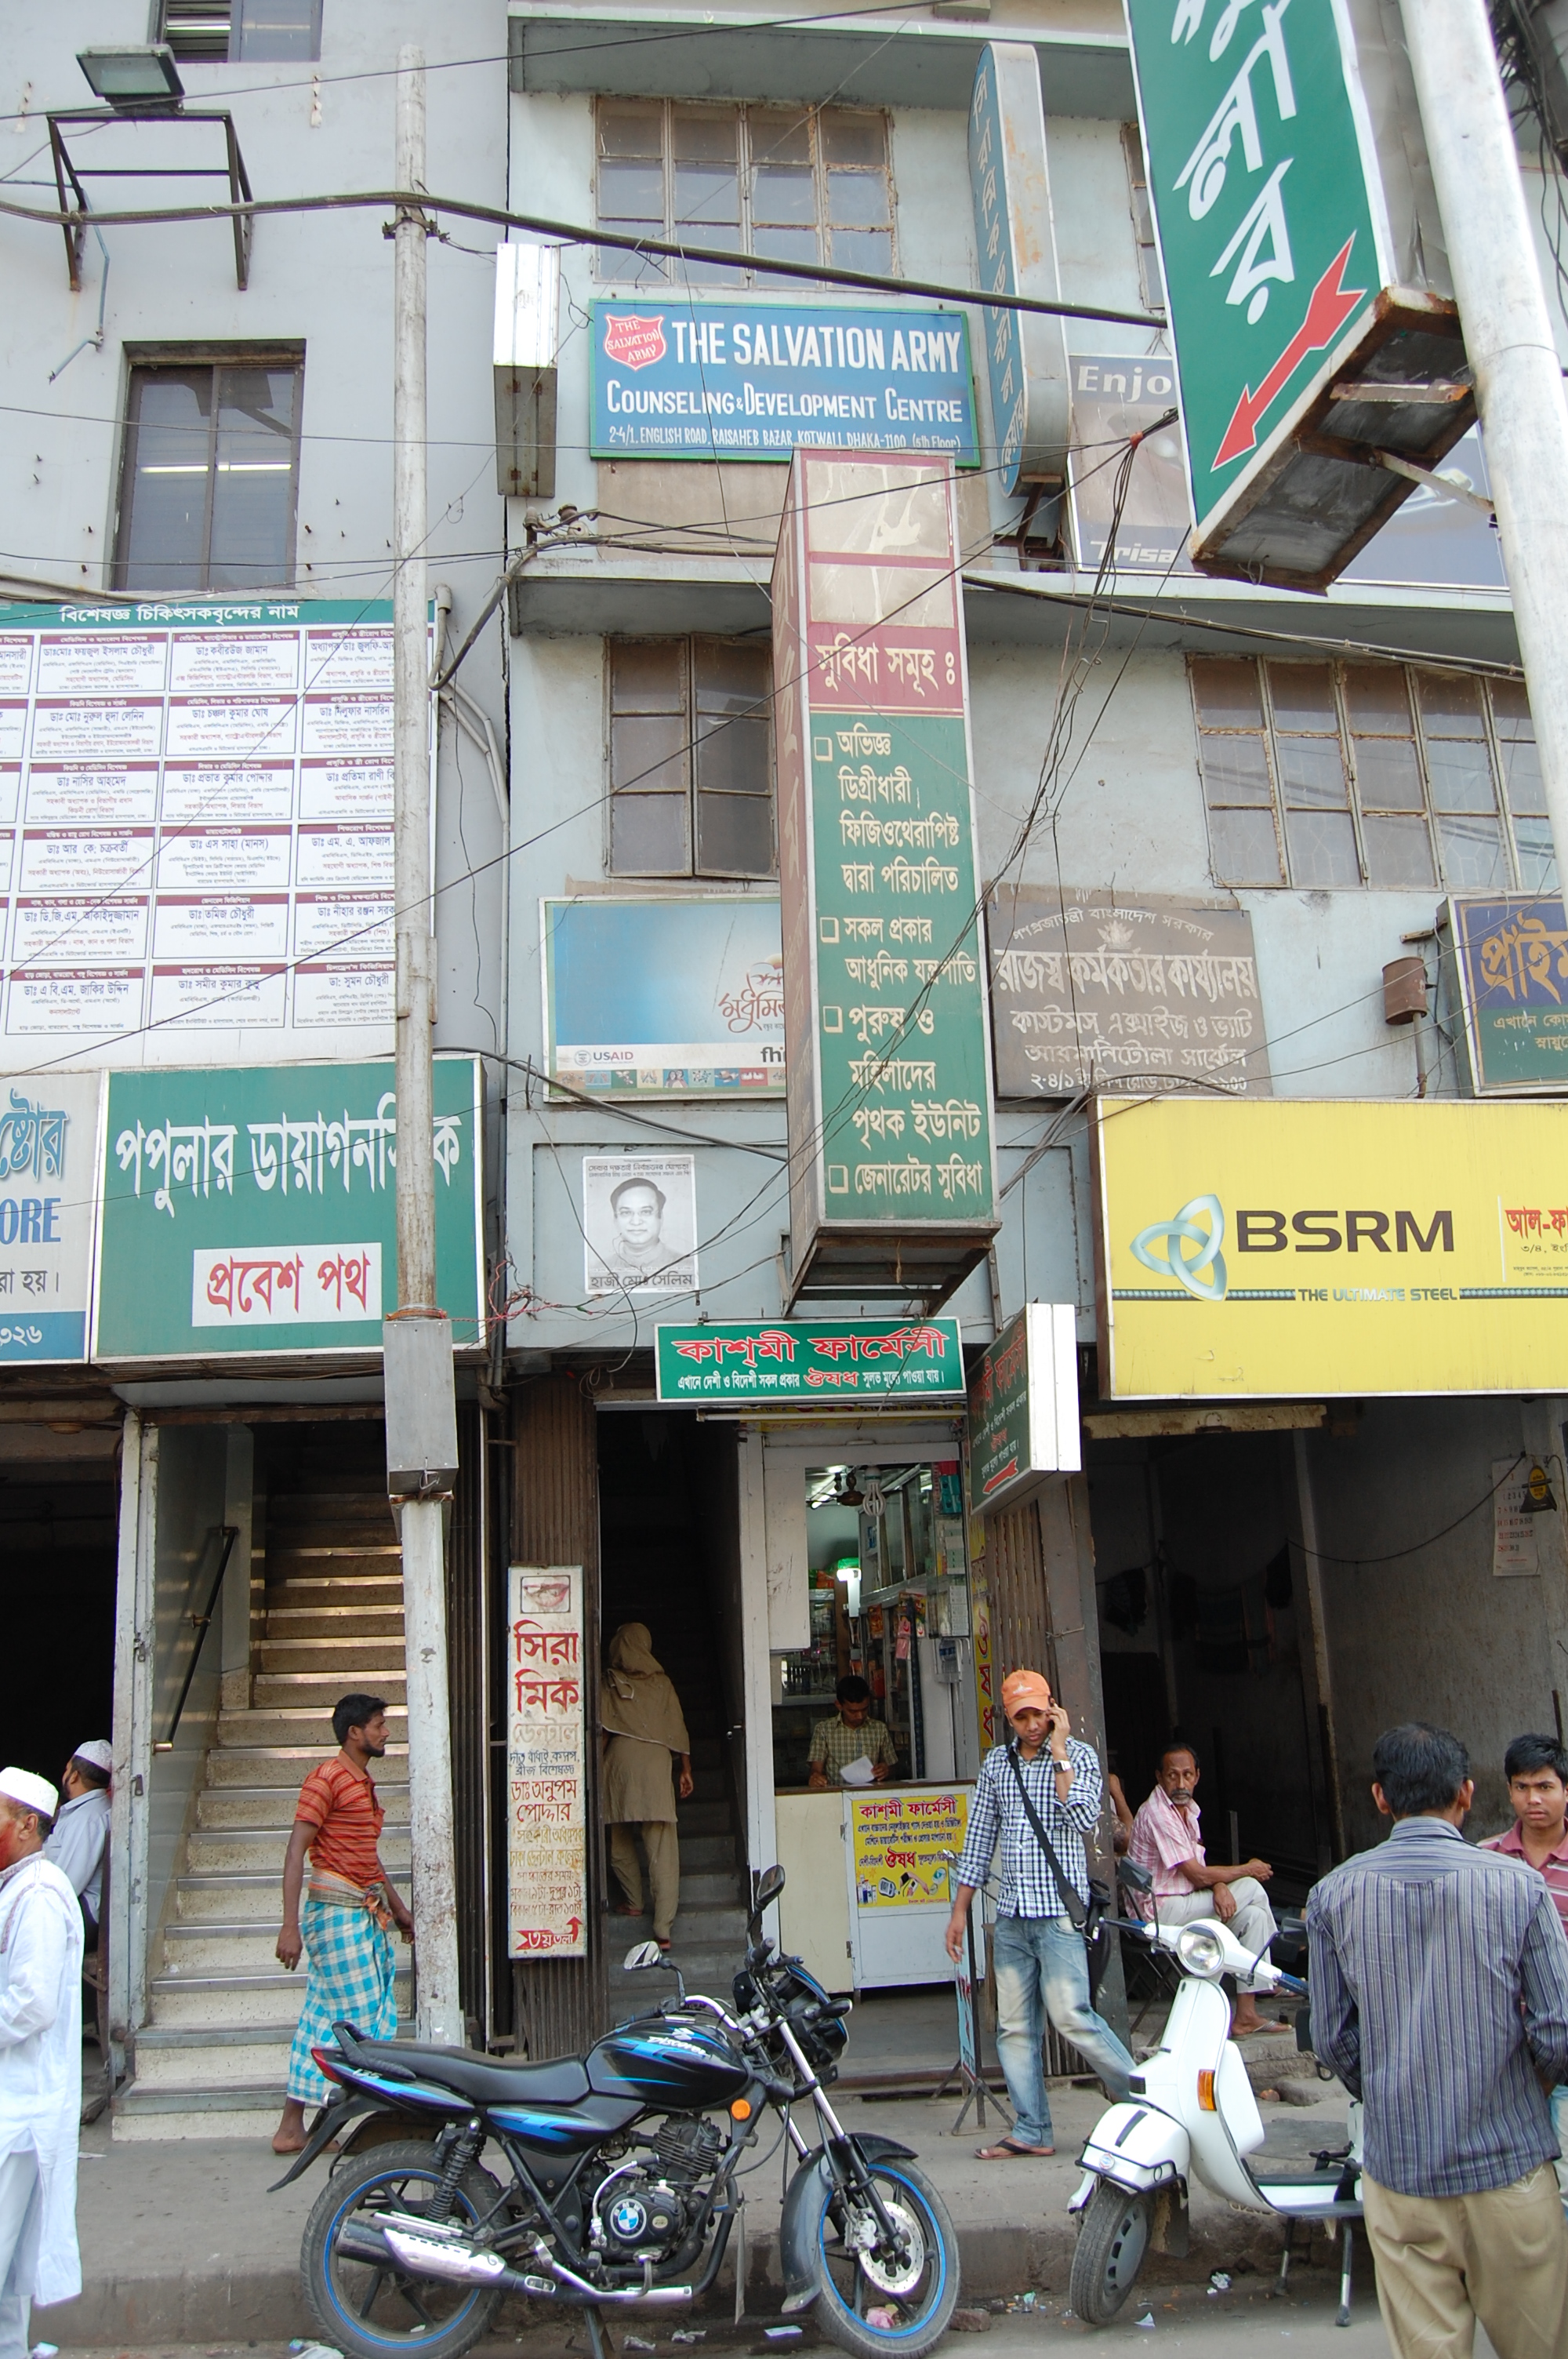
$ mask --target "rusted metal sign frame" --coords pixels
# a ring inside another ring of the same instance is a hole
[[[252,203],[254,196],[232,115],[225,110],[148,109],[145,110],[108,107],[49,112],[46,118],[60,211],[73,217],[63,226],[71,292],[81,291],[81,269],[86,226],[92,211],[83,183],[88,179],[132,179],[219,178],[227,179],[231,206]],[[202,167],[77,168],[70,157],[61,125],[100,125],[110,123],[127,125],[148,122],[161,125],[215,123],[222,125],[225,143],[225,163]],[[232,215],[237,284],[241,292],[247,289],[254,224],[251,215]]]

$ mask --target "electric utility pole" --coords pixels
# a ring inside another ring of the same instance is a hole
[[[1484,0],[1400,0],[1404,29],[1451,266],[1468,363],[1474,373],[1498,530],[1533,719],[1548,812],[1560,864],[1568,869],[1568,629],[1564,625],[1563,586],[1568,580],[1568,400],[1527,212],[1515,142]]]
[[[433,1133],[434,941],[431,878],[427,539],[427,223],[420,206],[399,206],[395,224],[394,546],[395,1014],[397,1309],[383,1325],[389,1493],[401,1501],[413,1889],[418,2033],[427,2041],[463,2041],[455,1915],[454,1841],[447,1660],[443,1497],[450,1495],[457,1460],[450,1326],[437,1306]],[[423,51],[399,50],[396,82],[395,187],[421,193],[426,186],[426,92]]]

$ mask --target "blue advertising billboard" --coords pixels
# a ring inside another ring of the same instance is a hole
[[[979,466],[980,455],[966,314],[932,306],[896,305],[861,310],[829,305],[703,301],[672,292],[666,303],[619,298],[591,303],[591,451],[595,457],[785,462],[796,447],[946,452],[961,467]]]
[[[780,908],[778,899],[738,895],[639,898],[617,896],[542,902],[546,1071],[573,1090],[660,1095],[709,1094],[782,1095],[785,1085]]]

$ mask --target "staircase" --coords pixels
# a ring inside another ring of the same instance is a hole
[[[270,2136],[284,2102],[287,2051],[303,1998],[305,1969],[287,1974],[273,1954],[281,1919],[281,1872],[299,1786],[308,1770],[335,1749],[329,1714],[339,1695],[358,1690],[386,1697],[392,1743],[373,1774],[386,1815],[380,1853],[406,1892],[409,1855],[406,1690],[400,1550],[385,1492],[380,1425],[286,1429],[265,1484],[265,1619],[248,1705],[222,1711],[185,1851],[149,1960],[149,2023],[135,2037],[135,2079],[117,2099],[112,2118],[116,2140]],[[411,1975],[400,1942],[397,1999],[400,2019],[412,2012]]]

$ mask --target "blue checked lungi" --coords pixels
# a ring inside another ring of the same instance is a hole
[[[363,1904],[341,1905],[310,1897],[300,1919],[308,1972],[306,1996],[288,2057],[287,2097],[315,2107],[326,2103],[329,2086],[313,2060],[310,2050],[330,2039],[333,2023],[347,2020],[366,2038],[389,2039],[396,2036],[397,2018],[395,1991],[395,1953],[390,1935]]]

